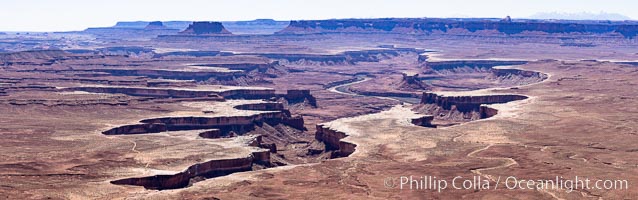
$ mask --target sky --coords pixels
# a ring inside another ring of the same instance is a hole
[[[436,1],[426,0],[315,0],[311,1],[303,0],[179,0],[175,1],[155,0],[0,0],[0,31],[63,31],[82,30],[88,27],[101,27],[112,26],[118,21],[165,21],[174,20],[197,21],[230,21],[269,18],[279,20],[325,19],[342,18],[421,17],[487,17],[502,18],[509,15],[513,18],[524,18],[539,12],[551,12],[578,13],[583,12],[598,13],[602,12],[622,14],[633,19],[638,19],[638,0],[464,0],[440,0]]]

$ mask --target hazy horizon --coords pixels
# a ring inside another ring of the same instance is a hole
[[[638,19],[638,13],[632,12],[632,9],[638,7],[638,2],[627,0],[611,0],[602,5],[596,0],[557,0],[515,1],[489,0],[465,2],[460,0],[438,1],[397,0],[393,1],[369,0],[360,0],[344,1],[330,0],[307,2],[288,0],[259,1],[255,0],[222,0],[218,1],[184,0],[176,2],[140,0],[136,1],[114,0],[107,2],[101,1],[63,0],[52,2],[42,0],[4,1],[0,7],[0,17],[7,20],[0,21],[0,31],[27,31],[38,32],[82,30],[89,27],[105,27],[112,26],[119,21],[235,21],[261,19],[294,20],[349,18],[377,18],[394,17],[399,18],[408,17],[412,18],[433,17],[447,18],[454,17],[487,18],[502,18],[509,15],[513,18],[528,18],[540,13],[561,14],[565,16],[580,16],[584,13],[605,17],[611,16],[620,18]]]

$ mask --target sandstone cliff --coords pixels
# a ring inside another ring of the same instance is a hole
[[[315,138],[320,141],[324,142],[326,146],[326,150],[334,150],[331,157],[333,158],[342,157],[347,157],[355,151],[357,145],[347,142],[340,140],[348,136],[346,133],[340,131],[334,130],[327,126],[319,123],[316,127],[316,131]]]

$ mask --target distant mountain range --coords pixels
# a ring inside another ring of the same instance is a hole
[[[617,13],[608,13],[604,12],[596,13],[585,12],[575,13],[553,12],[541,12],[528,17],[532,19],[553,19],[576,20],[612,20],[616,21],[627,20],[632,20],[631,18]]]

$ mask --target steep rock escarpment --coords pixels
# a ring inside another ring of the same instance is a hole
[[[348,125],[343,123],[345,121],[336,122],[340,120],[352,120],[351,122],[360,120],[359,118],[369,119],[370,115],[365,115],[353,118],[343,118],[335,121],[319,124],[316,125],[315,139],[324,143],[325,145],[325,151],[331,152],[331,158],[347,157],[354,153],[358,145],[344,138],[350,137],[350,134],[355,135],[360,138],[366,136],[362,133],[357,134],[353,132],[347,133],[350,131],[356,131],[358,128],[352,128]],[[391,117],[401,116],[401,120],[410,120],[411,123],[418,126],[429,127],[433,127],[431,123],[434,117],[430,115],[422,115],[411,112],[407,109],[401,111],[400,114],[392,114]],[[388,111],[384,111],[380,113],[372,114],[371,115],[380,115],[386,118],[388,113],[397,112],[401,107],[396,107]],[[405,113],[406,111],[411,113]]]
[[[0,53],[0,65],[10,66],[13,65],[50,65],[56,62],[57,60],[68,59],[71,54],[67,52],[60,50],[34,50],[30,51],[26,51],[5,53]]]
[[[114,76],[143,76],[151,78],[161,78],[168,79],[185,80],[189,80],[204,81],[210,79],[214,79],[220,81],[228,81],[233,80],[240,77],[246,76],[246,73],[241,71],[224,72],[206,71],[197,71],[175,70],[148,69],[96,69],[92,71],[100,72],[104,72]]]
[[[529,98],[521,95],[509,94],[500,94],[473,96],[448,96],[425,92],[422,97],[421,104],[414,109],[422,113],[433,115],[439,119],[457,121],[469,121],[487,118],[497,115],[498,111],[484,105],[491,104],[497,104],[526,99]]]
[[[304,130],[304,122],[302,116],[292,116],[288,110],[285,110],[282,104],[277,102],[264,102],[262,103],[244,104],[233,107],[236,109],[247,110],[269,111],[271,112],[262,112],[250,115],[242,116],[217,116],[213,117],[199,116],[171,117],[154,118],[141,120],[141,124],[126,125],[113,128],[103,132],[103,134],[108,135],[140,134],[149,133],[155,133],[167,131],[210,129],[218,129],[219,133],[201,133],[205,135],[209,134],[214,135],[227,136],[231,132],[241,134],[254,130],[256,125],[266,123],[271,125],[284,124],[290,127],[300,130]]]
[[[313,107],[317,106],[316,98],[311,94],[309,90],[289,90],[283,94],[275,93],[275,90],[262,88],[256,89],[231,89],[219,91],[220,90],[211,90],[192,88],[173,88],[151,87],[137,87],[133,86],[129,87],[125,86],[85,86],[83,87],[73,87],[61,89],[60,91],[82,91],[96,93],[123,94],[134,96],[138,96],[164,98],[209,98],[212,100],[216,100],[223,101],[223,99],[263,99],[282,98],[288,104],[306,103]],[[49,88],[49,90],[55,90],[55,88]]]
[[[111,181],[112,184],[121,185],[131,185],[142,186],[147,189],[156,189],[158,190],[183,188],[188,186],[193,182],[195,177],[210,178],[217,177],[239,172],[252,170],[254,164],[266,164],[270,163],[270,150],[266,149],[262,149],[258,150],[254,150],[251,154],[244,157],[212,160],[192,165],[183,171],[175,174],[161,174],[144,177],[129,178]],[[261,136],[257,136],[248,142],[247,146],[253,146],[258,147],[261,143]]]
[[[206,83],[228,85],[233,85],[242,86],[251,85],[257,83],[271,83],[270,78],[275,78],[288,73],[288,69],[287,69],[280,65],[278,61],[272,61],[274,62],[260,64],[254,63],[221,64],[213,64],[197,65],[200,67],[210,66],[211,67],[221,67],[226,68],[230,70],[236,71],[240,71],[245,74],[241,76],[235,76],[230,79],[211,78],[206,81]]]
[[[300,64],[329,65],[351,65],[360,62],[378,62],[384,59],[398,56],[404,54],[408,54],[412,53],[417,54],[425,53],[425,50],[413,48],[385,48],[383,49],[376,49],[352,51],[347,51],[340,53],[331,55],[313,54],[289,54],[267,53],[263,53],[255,54],[251,53],[243,55],[256,55],[280,61],[283,64],[291,63]]]
[[[232,34],[232,33],[225,29],[225,27],[219,22],[193,22],[192,24],[187,27],[184,31],[180,32],[180,34],[185,35],[228,35]]]
[[[214,51],[174,51],[176,52],[156,53],[153,56],[153,58],[175,57],[204,57],[223,56],[230,56],[234,55],[234,54],[230,52]]]
[[[469,33],[474,33],[478,31],[492,31],[503,34],[518,34],[528,32],[541,32],[551,34],[617,34],[622,37],[630,38],[635,37],[638,33],[638,23],[632,22],[616,22],[606,23],[595,21],[581,21],[577,22],[573,21],[525,20],[474,19],[462,19],[412,18],[386,18],[382,19],[351,19],[323,20],[291,21],[289,26],[276,34],[301,34],[324,33],[408,33],[419,34],[437,32],[447,33],[456,30],[463,30]]]
[[[167,130],[182,130],[205,129],[211,129],[213,128],[222,130],[222,132],[227,133],[231,131],[237,133],[244,133],[253,130],[256,124],[267,123],[272,125],[282,123],[294,122],[291,116],[287,116],[286,112],[269,112],[267,113],[263,113],[247,116],[234,116],[212,117],[173,117],[157,118],[142,120],[141,123],[156,124],[166,124]],[[303,120],[300,128],[297,123],[290,124],[293,128],[303,129]]]
[[[134,134],[138,134],[155,133],[163,132],[168,130],[165,124],[161,123],[142,123],[144,124],[139,124],[127,125],[114,128],[103,132],[103,134],[108,135]]]
[[[427,127],[436,127],[432,125],[432,121],[434,120],[434,116],[430,115],[426,115],[418,118],[411,119],[411,123],[418,126]]]
[[[192,80],[212,84],[235,85],[241,85],[243,86],[261,82],[267,82],[265,78],[275,78],[289,72],[276,61],[268,63],[227,63],[201,64],[185,66],[181,68],[167,69],[137,68],[111,68],[113,67],[81,70],[87,73],[99,73],[114,76],[142,76],[157,79],[155,78],[178,80]],[[53,72],[60,72],[58,71],[50,71]],[[158,56],[159,54],[154,55]]]
[[[530,61],[514,60],[460,60],[430,61],[427,60],[421,63],[423,66],[423,76],[413,77],[418,81],[427,83],[430,86],[444,88],[447,90],[472,90],[493,87],[512,87],[539,82],[545,80],[548,76],[543,73],[526,70],[512,69],[508,66],[528,64]],[[459,80],[467,80],[465,82]]]
[[[548,78],[548,75],[544,73],[533,71],[514,69],[492,68],[491,73],[492,71],[492,76],[488,78],[498,81],[498,82],[503,83],[513,85],[525,85],[540,82]]]
[[[327,126],[319,123],[316,127],[315,139],[316,139],[325,143],[325,149],[328,151],[333,151],[330,158],[346,157],[353,153],[354,153],[357,145],[349,142],[342,141],[340,140],[344,138],[348,135],[345,133],[340,131],[334,130]]]
[[[495,66],[520,65],[528,63],[528,61],[510,60],[462,60],[440,61],[433,61],[435,62],[425,60],[424,62],[420,62],[425,68],[431,72],[445,73],[446,72],[459,72],[468,71],[468,69],[473,69],[488,70]]]
[[[97,86],[87,86],[85,87],[74,87],[63,89],[63,91],[81,91],[97,93],[117,93],[135,96],[161,97],[164,98],[186,98],[209,97],[222,97],[228,99],[265,99],[275,97],[275,91],[271,89],[234,89],[222,91],[198,89],[161,88],[147,87],[123,87],[125,86],[117,87],[111,86],[107,87]]]
[[[309,90],[288,90],[284,97],[288,104],[305,103],[313,107],[317,107],[317,102],[315,97],[311,94]]]
[[[112,184],[121,185],[131,185],[142,186],[147,189],[173,189],[182,188],[188,186],[191,179],[198,176],[213,177],[222,176],[236,172],[249,171],[252,169],[253,157],[248,157],[240,159],[214,160],[197,164],[190,167],[184,171],[177,174],[167,175],[157,175],[146,177],[121,179],[121,180],[110,181]]]
[[[284,109],[282,104],[274,102],[265,102],[237,105],[234,109],[257,110],[267,110],[272,112],[264,112],[246,116],[195,117],[171,117],[142,120],[143,124],[127,125],[114,128],[102,133],[111,135],[120,134],[130,134],[153,133],[164,131],[200,129],[204,130],[198,134],[201,138],[211,139],[236,136],[253,130],[256,126],[273,128],[267,124],[274,125],[278,123],[282,123],[296,129],[303,129],[303,118],[290,116],[290,112]],[[277,153],[277,146],[273,143],[264,143],[262,138],[263,134],[254,134],[240,136],[244,138],[253,138],[249,140],[242,139],[239,141],[245,141],[247,146],[259,147],[251,150],[250,154],[243,157],[210,160],[192,165],[183,171],[175,174],[158,174],[150,176],[129,178],[111,181],[112,184],[142,186],[148,189],[173,189],[187,187],[195,181],[205,178],[209,178],[227,175],[233,173],[286,164],[271,161],[271,153]]]

